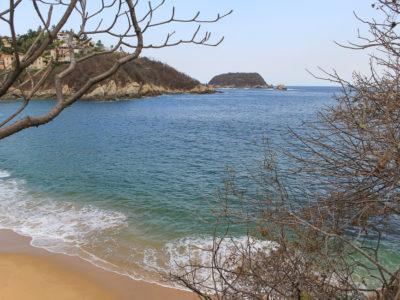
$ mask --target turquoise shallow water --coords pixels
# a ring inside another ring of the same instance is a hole
[[[33,244],[54,251],[78,255],[106,267],[137,277],[156,278],[155,271],[169,271],[177,261],[183,261],[189,244],[203,245],[208,243],[214,225],[210,212],[217,204],[217,189],[221,187],[227,166],[234,167],[240,174],[256,168],[263,157],[262,140],[267,137],[277,149],[286,147],[285,135],[288,126],[295,128],[305,121],[315,118],[315,112],[332,103],[333,88],[295,87],[286,92],[267,90],[225,90],[221,93],[210,95],[184,95],[164,96],[132,101],[106,102],[79,102],[68,109],[51,124],[35,129],[30,129],[0,142],[0,227],[13,229],[18,232],[33,237]],[[34,115],[48,110],[53,103],[49,101],[34,101],[27,110]],[[17,102],[0,103],[0,116],[17,108]]]

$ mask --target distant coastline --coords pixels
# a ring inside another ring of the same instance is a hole
[[[108,79],[95,86],[87,93],[79,99],[84,100],[98,100],[102,101],[109,100],[136,99],[144,97],[155,96],[169,94],[181,94],[185,93],[198,94],[208,94],[216,92],[213,87],[202,84],[197,80],[179,71],[168,65],[161,62],[149,59],[144,57],[122,66],[117,73],[112,76]],[[62,84],[62,88],[65,98],[77,91],[91,78],[109,68],[113,64],[115,54],[111,54],[102,58],[94,57],[79,65],[75,71],[70,74]],[[66,68],[67,64],[59,64],[43,85],[41,89],[35,93],[34,99],[56,99],[56,91],[54,85],[54,78],[56,74]],[[9,100],[18,98],[18,90],[11,88],[9,92],[1,98]]]

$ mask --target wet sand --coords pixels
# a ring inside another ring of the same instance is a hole
[[[191,293],[154,284],[134,280],[128,277],[104,270],[89,263],[79,258],[60,254],[56,254],[30,246],[30,239],[16,234],[9,230],[0,230],[0,300],[34,300],[38,299],[47,300],[61,299],[70,300],[79,299],[92,300],[107,300],[116,299],[121,300],[128,299],[133,300],[140,299],[163,300],[173,299],[180,300],[188,300],[199,299]]]

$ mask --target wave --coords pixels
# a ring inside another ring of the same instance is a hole
[[[50,251],[70,254],[75,253],[80,246],[85,245],[90,238],[103,232],[117,230],[126,226],[126,216],[119,212],[103,210],[90,205],[80,205],[66,201],[60,201],[41,195],[37,195],[29,191],[24,181],[10,177],[9,173],[5,171],[0,171],[0,229],[10,229],[21,235],[32,237],[31,246],[40,247]]]
[[[0,170],[0,178],[6,178],[11,176],[11,174],[10,173],[6,171]]]
[[[127,248],[126,241],[121,240],[120,232],[128,227],[127,216],[120,212],[98,208],[88,204],[79,204],[68,201],[55,199],[42,194],[32,192],[23,180],[13,178],[9,172],[0,170],[0,229],[9,229],[19,234],[30,237],[32,246],[42,248],[52,252],[65,254],[79,257],[101,268],[127,276],[137,280],[144,280],[166,286],[160,279],[160,274],[178,273],[185,269],[180,268],[190,264],[194,259],[201,265],[209,265],[212,259],[211,251],[215,241],[212,236],[199,236],[187,237],[167,242],[160,249],[152,248],[147,246],[131,245]],[[228,257],[236,250],[240,248],[247,249],[250,242],[254,251],[269,251],[274,247],[273,243],[246,237],[238,237],[223,240],[218,251],[224,257]],[[122,248],[124,255],[124,265],[120,265],[121,260],[112,259],[119,256]],[[133,270],[133,266],[139,266],[144,272]],[[205,278],[210,275],[205,271],[201,276]],[[103,248],[101,253],[97,252],[98,247]]]
[[[218,244],[218,259],[220,263],[226,266],[232,263],[231,268],[238,267],[239,261],[234,262],[233,256],[238,258],[237,254],[246,252],[252,255],[262,252],[267,254],[278,247],[276,243],[269,241],[263,241],[248,236],[224,238],[214,238],[211,236],[204,236],[200,237],[188,237],[180,239],[167,243],[163,249],[161,254],[154,249],[146,249],[144,257],[144,265],[148,268],[157,272],[167,274],[173,273],[180,274],[191,271],[193,265],[204,267],[196,271],[197,280],[202,281],[207,285],[207,282],[212,286],[212,282],[208,282],[212,278],[210,268],[213,260],[214,250]]]

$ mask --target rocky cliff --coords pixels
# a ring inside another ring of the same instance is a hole
[[[208,84],[215,87],[224,88],[270,88],[271,86],[267,84],[261,75],[257,73],[225,73],[227,74],[222,74],[214,77]]]

